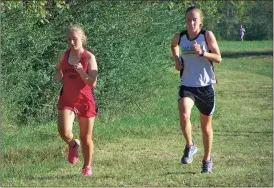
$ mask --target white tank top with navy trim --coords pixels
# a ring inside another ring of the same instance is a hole
[[[183,73],[181,77],[181,85],[192,87],[198,87],[207,86],[216,83],[216,79],[214,74],[212,62],[210,62],[207,58],[199,56],[195,51],[194,52],[193,46],[195,39],[197,43],[201,45],[202,49],[206,52],[210,52],[206,42],[205,36],[204,34],[200,32],[198,36],[192,40],[189,40],[186,32],[184,32],[184,33],[179,40],[179,45],[181,49],[181,53],[183,60]]]

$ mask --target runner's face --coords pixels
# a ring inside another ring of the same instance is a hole
[[[201,17],[199,12],[194,9],[190,11],[189,11],[186,16],[186,20],[187,28],[189,31],[193,31],[194,32],[199,30],[200,28],[201,22],[202,24],[201,20]]]
[[[74,31],[70,31],[69,33],[68,31],[67,38],[67,42],[70,48],[76,50],[78,50],[82,48],[82,40],[81,36],[78,32]]]

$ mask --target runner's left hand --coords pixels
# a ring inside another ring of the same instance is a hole
[[[193,46],[194,51],[198,54],[196,55],[200,55],[202,53],[202,49],[200,43],[199,45],[195,39]]]
[[[78,73],[83,72],[83,67],[81,63],[78,63],[74,65],[74,68]]]

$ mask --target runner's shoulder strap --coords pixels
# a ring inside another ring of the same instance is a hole
[[[187,34],[187,30],[183,30],[185,31],[180,32],[178,43],[179,46],[180,44],[181,38],[182,36]]]

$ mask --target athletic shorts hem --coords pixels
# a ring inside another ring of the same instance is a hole
[[[215,108],[215,94],[213,85],[210,85],[202,87],[190,87],[182,85],[182,86],[179,87],[178,97],[178,101],[181,99],[186,97],[191,99],[193,100],[195,105],[199,110],[202,114],[209,116],[213,115]]]
[[[89,118],[97,117],[95,116],[97,115],[96,111],[87,113],[85,114],[79,112],[75,112],[74,108],[66,106],[62,107],[58,107],[58,111],[67,110],[73,111],[75,114],[76,115],[80,117]],[[88,114],[90,115],[87,115]]]

